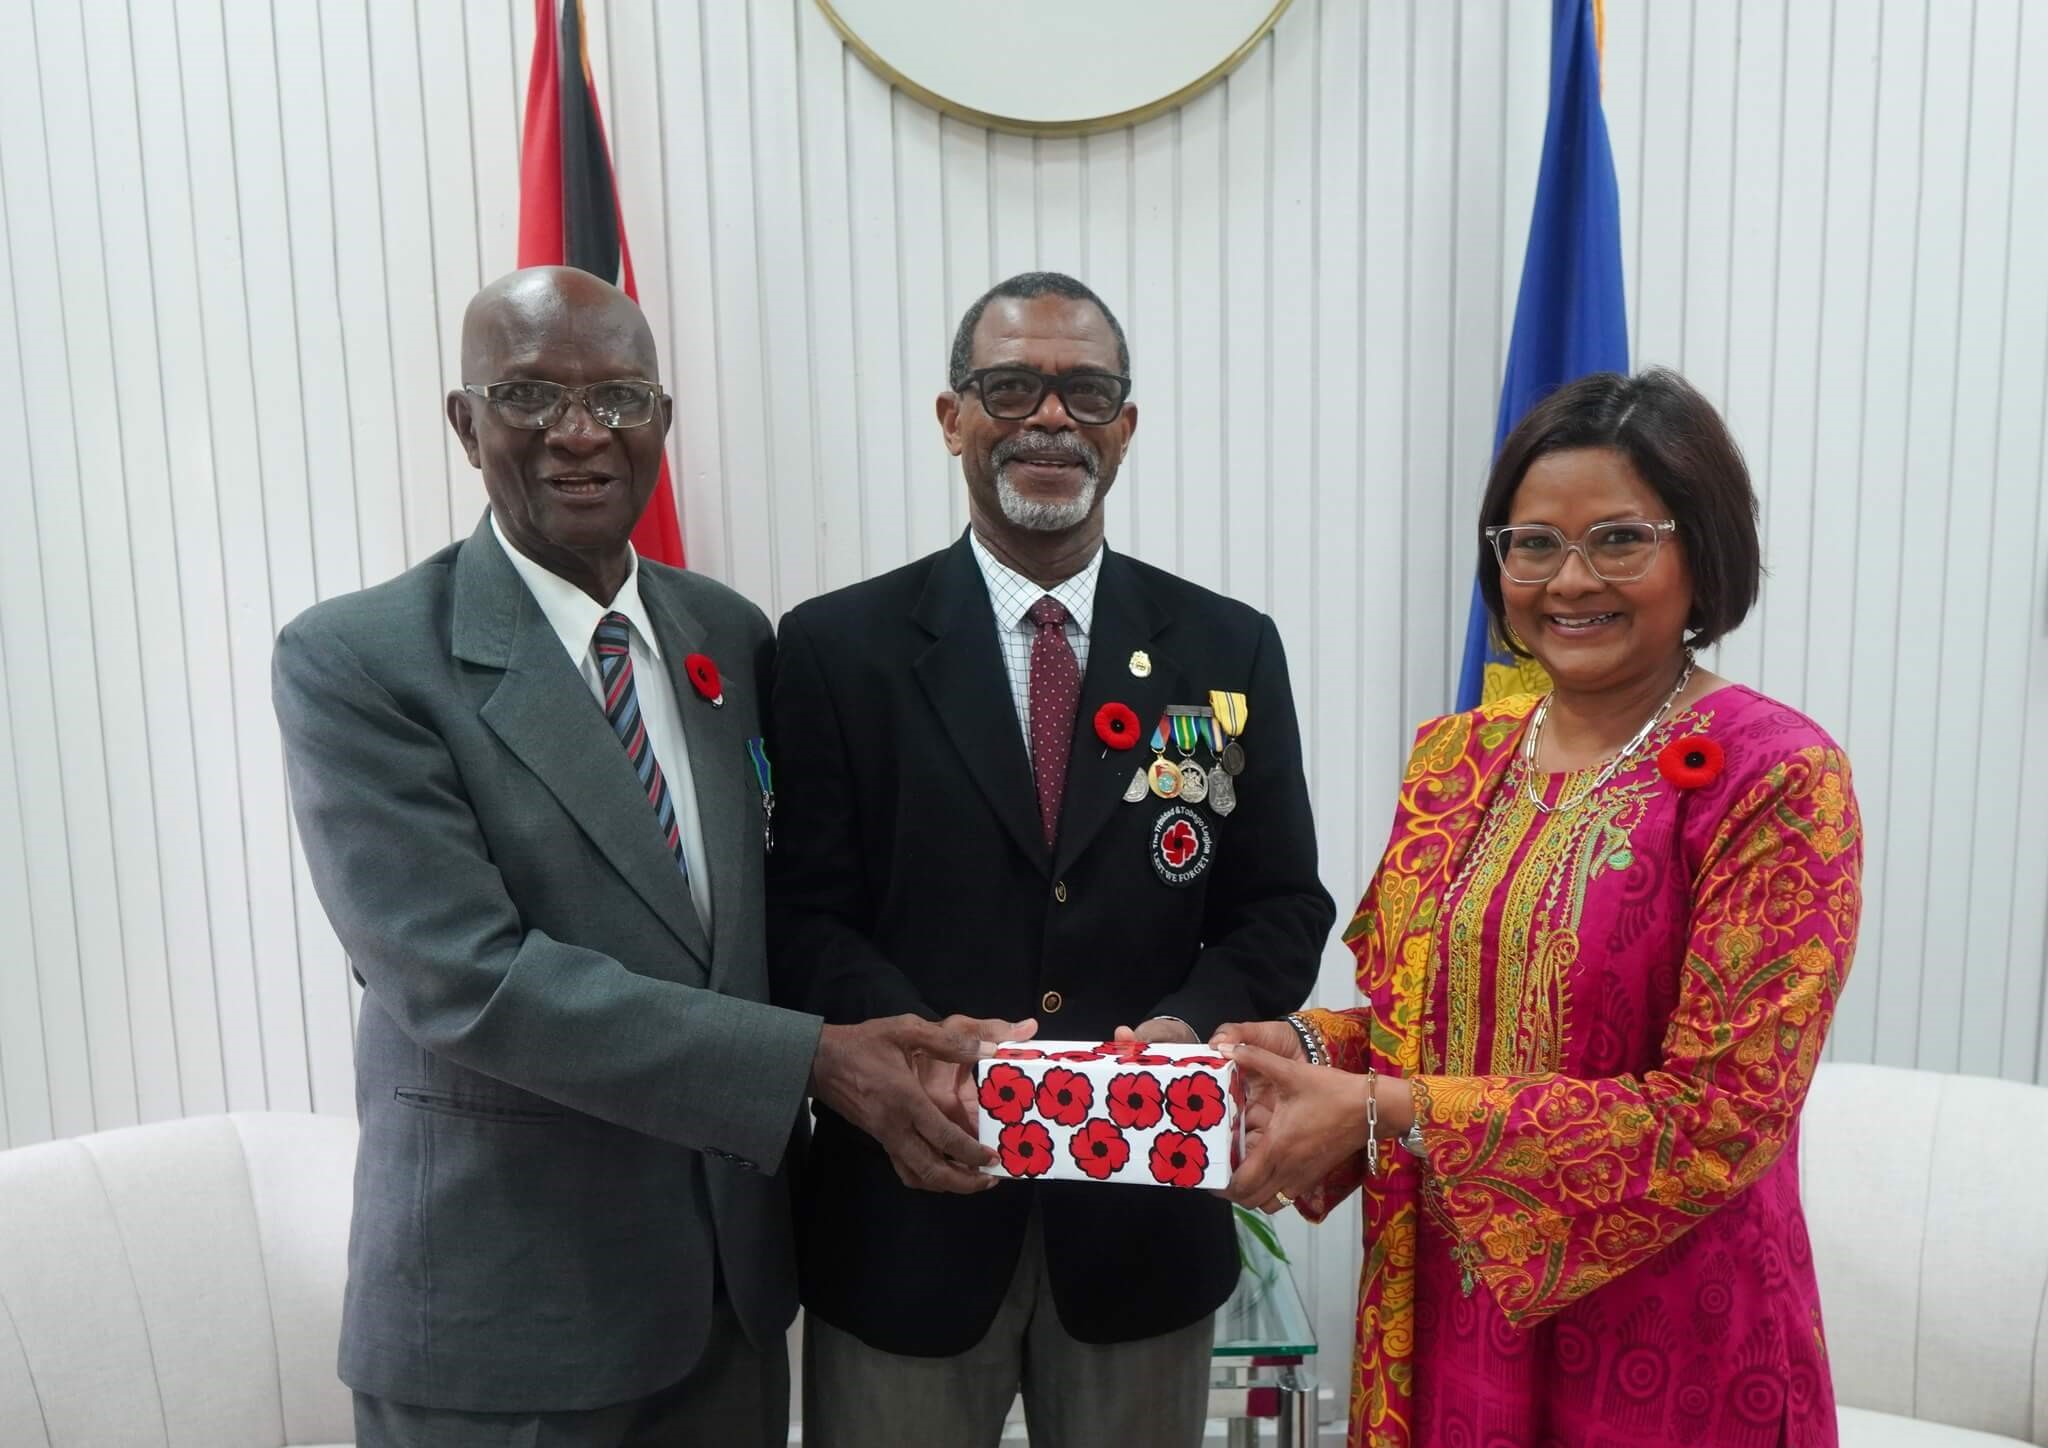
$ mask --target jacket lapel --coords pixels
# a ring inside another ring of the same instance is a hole
[[[750,812],[745,773],[745,739],[738,679],[751,677],[751,660],[718,656],[705,628],[683,602],[642,569],[641,598],[652,618],[664,665],[674,683],[678,711],[688,747],[690,771],[697,801],[712,900],[712,986],[719,986],[725,969],[739,959],[735,935],[744,921],[744,851],[760,849],[758,803]],[[692,651],[710,654],[725,680],[726,707],[716,710],[698,696],[682,665]]]
[[[712,955],[680,871],[653,824],[653,814],[618,741],[580,673],[489,530],[488,516],[456,556],[452,650],[463,661],[504,671],[479,713],[484,723],[543,782],[591,841],[706,970]]]
[[[1158,646],[1169,622],[1128,561],[1113,551],[1105,554],[1098,584],[1089,642],[1089,658],[1068,766],[1053,873],[1064,875],[1118,809],[1144,809],[1121,798],[1135,770],[1151,762],[1150,735],[1169,704],[1200,702],[1189,693],[1185,672]],[[1138,719],[1138,745],[1122,750],[1106,748],[1095,732],[1094,718],[1104,704],[1114,701],[1129,706]],[[1130,657],[1141,648],[1150,654],[1151,672],[1143,679],[1130,673]]]
[[[1051,863],[1037,812],[1035,789],[986,586],[964,534],[936,563],[913,616],[935,640],[915,661],[914,670],[933,707],[979,789],[1021,850],[1043,872]]]

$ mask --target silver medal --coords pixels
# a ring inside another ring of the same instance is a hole
[[[1241,773],[1245,766],[1245,757],[1243,747],[1233,738],[1224,748],[1220,761],[1224,771],[1233,776]]]
[[[1208,779],[1202,767],[1192,759],[1185,759],[1179,765],[1181,785],[1177,798],[1190,803],[1201,803],[1207,795],[1209,788]]]
[[[1122,799],[1128,803],[1135,803],[1144,800],[1150,791],[1146,766],[1141,765],[1137,769],[1130,783],[1122,794]]]
[[[1234,778],[1227,772],[1220,769],[1209,772],[1207,783],[1207,804],[1220,817],[1229,815],[1237,806]]]

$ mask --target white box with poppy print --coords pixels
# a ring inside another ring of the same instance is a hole
[[[1002,1047],[977,1065],[979,1140],[999,1154],[989,1173],[1019,1179],[1048,1179],[1216,1189],[1227,1185],[1241,1150],[1242,1091],[1234,1063],[1205,1045],[1035,1041]]]

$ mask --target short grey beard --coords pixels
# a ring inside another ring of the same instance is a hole
[[[1085,521],[1093,510],[1098,491],[1098,480],[1091,472],[1082,488],[1071,500],[1060,502],[1031,499],[1022,495],[1010,481],[1005,466],[996,471],[996,489],[999,506],[1006,519],[1015,526],[1031,531],[1058,532],[1075,528]]]

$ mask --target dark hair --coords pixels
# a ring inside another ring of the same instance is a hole
[[[1579,448],[1611,448],[1623,454],[1670,511],[1691,572],[1694,594],[1687,644],[1703,649],[1737,628],[1758,599],[1762,570],[1755,495],[1742,454],[1713,406],[1676,372],[1656,367],[1628,377],[1612,372],[1595,373],[1563,386],[1532,406],[1502,445],[1486,485],[1479,522],[1480,587],[1497,634],[1516,654],[1528,655],[1506,626],[1498,561],[1484,530],[1508,522],[1514,496],[1529,468],[1544,455]]]
[[[972,345],[975,332],[989,302],[998,298],[1030,299],[1050,295],[1090,303],[1102,313],[1116,339],[1119,373],[1130,375],[1130,354],[1125,332],[1117,317],[1089,287],[1070,276],[1056,272],[1036,271],[1018,274],[998,283],[974,302],[963,315],[954,335],[949,361],[948,384],[954,391],[960,389],[972,367]]]

